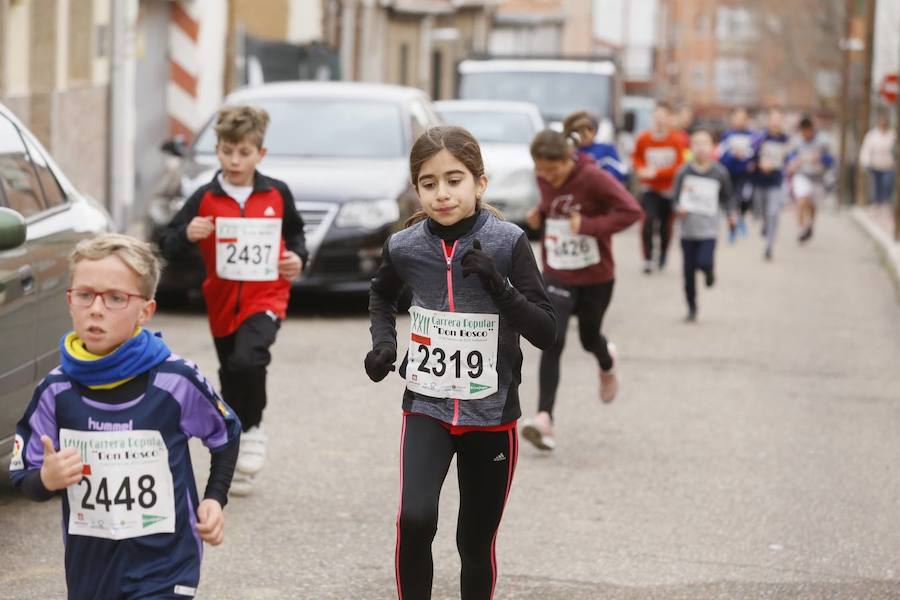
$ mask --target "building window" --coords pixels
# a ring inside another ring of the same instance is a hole
[[[721,42],[744,42],[754,40],[758,38],[758,32],[754,17],[750,10],[738,7],[719,7],[716,16],[716,37]]]
[[[399,63],[400,71],[400,85],[409,85],[409,43],[403,42],[400,46],[400,65]]]
[[[718,58],[715,62],[715,86],[718,99],[722,103],[734,105],[755,103],[757,90],[756,79],[756,74],[753,63],[746,59],[740,58]]]
[[[699,88],[704,88],[707,84],[707,68],[705,63],[699,62],[693,62],[690,68],[690,83],[692,87]]]
[[[437,49],[432,52],[432,72],[431,76],[432,82],[432,98],[437,100],[442,98],[443,63],[443,53]]]
[[[702,13],[697,16],[695,23],[696,31],[699,35],[708,34],[710,27],[710,20],[707,14]]]

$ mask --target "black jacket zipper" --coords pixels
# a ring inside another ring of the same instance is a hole
[[[235,306],[235,315],[238,315],[240,312],[241,294],[243,283],[243,281],[239,281],[238,283],[236,303]],[[243,218],[246,204],[250,201],[250,197],[248,197],[243,206],[239,204],[241,218]]]

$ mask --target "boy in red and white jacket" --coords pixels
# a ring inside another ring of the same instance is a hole
[[[264,463],[267,438],[261,427],[263,411],[267,402],[266,385],[267,367],[271,359],[269,349],[286,314],[292,280],[298,277],[308,257],[301,218],[297,212],[291,192],[284,182],[261,175],[255,169],[266,153],[263,142],[270,116],[263,109],[247,106],[221,108],[214,128],[218,137],[216,149],[221,168],[210,182],[200,187],[188,200],[169,225],[162,241],[162,254],[171,259],[198,243],[207,272],[203,288],[211,330],[220,364],[219,373],[222,395],[240,419],[244,429],[239,456],[231,491],[235,495],[247,495],[252,491],[253,479]]]

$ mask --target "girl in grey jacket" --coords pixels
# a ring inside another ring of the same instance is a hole
[[[518,445],[516,423],[521,414],[518,397],[522,359],[519,343],[520,334],[542,350],[554,343],[556,318],[525,233],[515,225],[503,221],[495,210],[481,202],[487,183],[479,146],[468,131],[457,127],[436,127],[424,133],[413,146],[410,159],[411,178],[423,209],[385,243],[381,266],[372,282],[369,306],[373,347],[364,360],[367,375],[378,382],[393,370],[397,355],[396,309],[401,290],[407,285],[412,293],[407,353],[399,369],[406,382],[401,440],[401,500],[397,523],[396,574],[399,596],[405,600],[430,599],[433,570],[431,544],[437,529],[439,494],[453,455],[457,455],[460,500],[457,539],[462,564],[461,599],[492,599],[496,579],[495,539],[515,469]]]

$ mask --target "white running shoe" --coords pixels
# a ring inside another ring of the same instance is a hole
[[[266,452],[267,436],[260,426],[255,426],[240,435],[240,447],[237,465],[237,470],[249,475],[257,474],[262,468],[265,462]]]
[[[522,436],[540,450],[551,451],[555,448],[555,440],[552,427],[552,422],[547,412],[538,412],[534,418],[525,422],[521,431]]]
[[[253,490],[255,476],[251,474],[243,473],[241,471],[235,470],[229,493],[229,495],[240,497],[247,496],[251,494]]]

